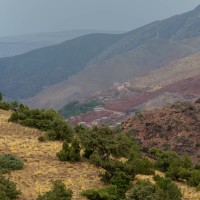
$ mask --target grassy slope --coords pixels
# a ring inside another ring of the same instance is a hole
[[[20,190],[21,188],[22,194],[20,200],[35,200],[38,194],[46,191],[50,189],[51,185],[50,179],[56,180],[57,179],[61,180],[69,187],[73,190],[74,194],[73,199],[83,199],[79,196],[79,192],[84,189],[101,187],[103,185],[99,180],[98,174],[100,173],[100,170],[85,162],[75,163],[74,164],[68,163],[63,163],[57,160],[56,156],[56,152],[60,151],[62,143],[56,142],[50,142],[42,143],[38,142],[37,138],[41,133],[40,131],[20,126],[20,125],[9,123],[7,121],[11,113],[4,111],[0,110],[0,153],[10,153],[15,154],[24,160],[25,164],[25,168],[21,171],[12,172],[9,176],[17,185]]]
[[[10,116],[10,112],[0,110],[0,153],[10,153],[15,154],[24,160],[25,164],[25,168],[22,170],[13,172],[8,176],[16,183],[18,188],[22,190],[22,194],[19,200],[35,200],[38,194],[49,190],[51,186],[50,180],[58,179],[63,181],[66,185],[72,189],[74,193],[73,198],[75,200],[79,200],[83,199],[79,194],[80,191],[89,188],[98,188],[103,186],[103,184],[99,179],[98,174],[102,171],[85,162],[75,163],[62,163],[56,159],[55,152],[59,151],[61,147],[61,142],[50,142],[42,143],[38,142],[37,138],[41,133],[40,131],[20,126],[20,125],[6,122]],[[182,183],[177,183],[183,192],[184,196],[183,200],[199,200],[200,192],[196,192],[194,188],[189,187]],[[138,180],[145,179],[152,180],[152,176],[137,175],[136,178]]]

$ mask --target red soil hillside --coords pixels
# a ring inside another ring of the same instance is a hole
[[[138,106],[143,103],[148,101],[166,92],[172,93],[176,93],[186,95],[200,95],[200,75],[189,78],[185,79],[184,79],[168,85],[162,88],[155,91],[149,92],[140,92],[136,93],[133,95],[121,97],[121,99],[116,101],[112,101],[106,104],[105,108],[109,110],[113,110],[117,111],[126,112],[130,111],[131,109]]]
[[[141,113],[137,113],[134,117],[130,118],[122,124],[124,130],[128,131],[131,134],[138,140],[141,142],[142,146],[147,148],[156,147],[163,149],[173,150],[182,155],[185,153],[189,154],[195,162],[200,162],[200,103],[179,103],[175,104],[170,107],[166,108],[147,111]]]

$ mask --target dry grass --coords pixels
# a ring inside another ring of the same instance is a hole
[[[24,160],[25,166],[24,170],[12,172],[9,176],[16,184],[18,188],[23,192],[19,200],[35,200],[39,193],[43,193],[51,188],[51,180],[61,180],[69,187],[73,190],[73,199],[79,200],[84,199],[78,194],[83,190],[89,188],[97,188],[103,186],[100,181],[98,176],[101,170],[85,162],[75,163],[65,163],[58,161],[56,157],[56,153],[61,149],[61,142],[50,142],[42,143],[38,142],[37,137],[42,134],[40,131],[20,126],[20,125],[9,123],[7,121],[11,113],[4,111],[0,111],[0,153],[10,153],[15,154]]]
[[[9,123],[7,121],[11,113],[4,111],[0,110],[0,153],[10,153],[15,154],[24,160],[25,166],[24,170],[12,172],[9,176],[16,184],[18,188],[23,192],[19,200],[35,200],[39,193],[43,193],[47,191],[51,188],[51,180],[61,180],[69,187],[73,190],[73,200],[79,200],[83,199],[79,194],[82,190],[90,188],[98,188],[103,186],[102,181],[101,183],[98,176],[101,171],[93,166],[85,162],[75,163],[67,163],[59,162],[56,158],[56,154],[61,148],[62,143],[56,142],[50,142],[42,143],[38,142],[37,137],[42,134],[40,131],[20,126],[20,125]],[[200,192],[196,192],[194,188],[189,187],[182,183],[176,183],[181,189],[184,196],[183,200],[199,200]],[[152,176],[138,175],[136,177],[137,180],[148,180],[153,182]],[[162,175],[159,171],[159,175]]]

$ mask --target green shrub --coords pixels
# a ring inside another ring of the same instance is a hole
[[[128,161],[129,165],[132,165],[134,172],[137,174],[154,175],[153,164],[146,158],[141,156],[143,155],[139,154],[137,153],[139,152],[132,152],[129,157]]]
[[[20,191],[16,189],[16,185],[14,183],[2,176],[0,176],[0,199],[3,200],[14,200],[18,198],[18,197],[21,193]]]
[[[138,181],[133,187],[130,192],[130,194],[128,198],[128,200],[181,200],[182,195],[179,188],[168,178],[162,178],[158,176],[155,176],[154,178],[156,182],[156,184],[153,184],[147,181]]]
[[[56,154],[59,160],[62,161],[68,161],[69,157],[69,145],[67,141],[64,141],[62,146],[62,150]]]
[[[193,170],[191,173],[191,175],[189,179],[188,180],[188,184],[192,186],[197,187],[200,183],[200,170]]]
[[[65,185],[65,184],[58,180],[52,182],[53,186],[51,190],[47,192],[43,195],[39,195],[37,199],[38,200],[71,200],[72,196],[72,191],[71,189],[67,189]]]
[[[0,104],[0,109],[5,110],[10,110],[10,108],[11,108],[9,103],[4,101],[1,101]]]
[[[157,176],[155,176],[154,179],[155,179],[157,188],[156,192],[157,200],[180,200],[182,199],[182,195],[180,190],[176,185],[176,184],[171,181],[172,180],[168,178],[164,178]]]
[[[111,186],[107,188],[102,188],[98,190],[90,189],[86,190],[81,193],[81,195],[89,200],[119,200],[120,198],[118,196],[117,191],[117,187],[115,186]]]
[[[55,110],[51,109],[46,110],[42,109],[29,109],[28,107],[21,104],[20,105],[16,102],[12,102],[12,107],[16,108],[17,107],[12,114],[9,120],[11,122],[13,122],[21,124],[21,125],[39,129],[39,130],[44,131],[48,132],[47,133],[46,135],[49,140],[68,140],[70,143],[72,139],[74,134],[74,130],[66,123],[65,119],[60,116]]]
[[[3,173],[7,173],[13,170],[19,170],[23,169],[24,165],[23,161],[21,159],[14,155],[10,154],[1,154],[0,157],[0,172]]]
[[[60,161],[68,161],[75,162],[80,160],[80,153],[81,147],[80,149],[79,141],[75,138],[72,142],[71,146],[70,147],[67,141],[64,141],[63,144],[62,149],[61,151],[57,153],[57,156]]]
[[[39,136],[38,139],[38,141],[43,142],[46,140],[45,136]]]
[[[113,175],[109,182],[111,185],[115,185],[117,187],[117,191],[118,197],[122,199],[125,198],[125,194],[127,190],[131,187],[131,181],[132,177],[128,175],[124,172],[119,170],[116,170]]]
[[[156,186],[151,183],[147,181],[138,181],[133,187],[130,192],[130,194],[128,198],[128,200],[156,200]]]

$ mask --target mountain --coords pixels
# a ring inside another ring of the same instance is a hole
[[[69,122],[76,124],[83,122],[89,125],[93,124],[97,124],[106,123],[110,125],[115,125],[121,122],[128,117],[138,111],[151,110],[157,108],[161,108],[174,103],[178,101],[182,102],[187,101],[192,102],[196,100],[200,95],[200,53],[196,53],[189,56],[172,62],[164,67],[152,71],[148,74],[144,76],[138,77],[123,83],[116,83],[111,87],[105,90],[100,91],[95,93],[85,100],[85,102],[91,102],[95,101],[102,105],[100,109],[95,109],[85,114],[82,114],[68,119]],[[85,103],[80,102],[81,106]]]
[[[96,33],[120,33],[120,31],[110,31],[90,30],[71,30],[71,31],[51,32],[40,33],[24,35],[12,36],[8,36],[0,37],[0,58],[7,57],[15,56],[18,55],[23,54],[32,50],[44,47],[53,45],[58,44],[67,40],[70,40],[87,34]]]
[[[61,81],[66,79],[70,76],[74,74],[84,68],[87,62],[97,54],[102,51],[117,40],[121,35],[97,34],[91,34],[67,41],[58,45],[56,45],[32,51],[26,54],[20,56],[16,56],[11,58],[4,58],[0,59],[0,89],[4,92],[6,96],[10,96],[14,98],[26,98],[34,95],[38,92],[43,88]]]
[[[160,149],[171,150],[175,151],[181,155],[188,154],[197,162],[200,162],[199,158],[200,150],[199,146],[200,144],[200,137],[199,133],[200,129],[200,106],[199,101],[195,103],[177,103],[167,108],[158,109],[150,111],[146,111],[141,113],[137,113],[134,117],[129,118],[128,120],[123,123],[123,129],[127,131],[136,138],[139,140],[143,147],[147,148],[156,147]]]
[[[137,76],[141,76],[151,71],[162,67],[177,59],[182,58],[200,51],[200,30],[198,25],[200,16],[200,5],[197,8],[189,12],[179,15],[174,16],[168,19],[151,23],[135,30],[122,34],[93,34],[71,40],[58,45],[33,51],[29,53],[11,58],[0,59],[0,89],[9,97],[28,100],[30,105],[36,107],[50,107],[61,108],[63,105],[72,100],[82,100],[88,97],[93,93],[110,87],[115,82],[124,82]]]

